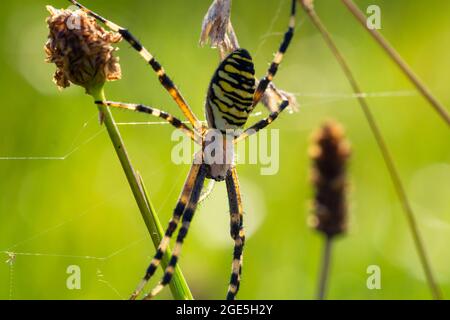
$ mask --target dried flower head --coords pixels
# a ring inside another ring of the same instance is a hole
[[[347,216],[346,191],[346,172],[348,159],[350,155],[350,147],[348,143],[345,139],[344,132],[341,126],[335,122],[329,121],[324,124],[314,135],[312,145],[309,151],[313,163],[312,178],[315,190],[314,214],[311,221],[314,228],[330,237],[340,234],[346,231]]]
[[[219,49],[222,59],[229,53],[239,48],[239,44],[230,20],[231,8],[231,0],[214,0],[207,12],[202,23],[202,30],[200,38],[200,45],[203,45],[207,43],[209,38],[211,47]]]
[[[46,62],[54,63],[57,67],[54,77],[54,81],[59,88],[66,88],[71,84],[79,85],[85,88],[88,94],[92,88],[101,86],[107,81],[117,80],[121,78],[121,71],[118,58],[112,54],[117,50],[111,44],[117,43],[121,41],[121,36],[113,32],[108,32],[98,25],[94,18],[90,17],[84,12],[80,10],[73,11],[65,9],[58,10],[50,6],[46,6],[51,15],[46,20],[50,31],[47,42],[44,48],[47,56]]]
[[[218,48],[221,59],[222,60],[230,53],[240,48],[239,43],[230,19],[231,13],[231,0],[214,0],[204,18],[202,25],[202,30],[200,38],[200,45],[205,45],[209,40],[211,48]],[[289,105],[288,110],[291,112],[298,111],[298,104],[296,98],[293,94],[277,89],[272,83],[262,97],[261,102],[270,112],[276,111],[282,100],[283,99],[289,99]]]

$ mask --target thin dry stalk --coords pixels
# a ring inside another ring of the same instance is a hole
[[[307,14],[324,39],[326,43],[343,70],[354,92],[358,97],[358,101],[362,109],[381,152],[396,192],[402,205],[404,211],[412,234],[415,246],[431,292],[434,299],[438,300],[442,298],[442,294],[433,274],[430,262],[429,262],[423,241],[420,234],[415,216],[408,198],[394,163],[380,130],[366,100],[363,95],[359,85],[354,76],[347,62],[336,45],[331,35],[324,25],[314,9],[312,0],[299,0]]]

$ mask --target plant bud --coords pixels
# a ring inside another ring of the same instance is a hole
[[[59,88],[64,88],[69,87],[71,83],[85,88],[89,95],[94,88],[102,87],[105,82],[117,80],[121,78],[121,70],[118,58],[113,55],[116,50],[112,45],[121,41],[121,36],[117,33],[105,31],[102,27],[97,24],[96,20],[80,10],[73,11],[65,9],[58,10],[50,6],[46,6],[50,14],[46,21],[50,30],[47,42],[44,47],[47,57],[46,61],[50,63],[55,63],[57,69],[54,75],[54,81]]]

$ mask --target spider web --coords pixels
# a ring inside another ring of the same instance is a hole
[[[9,275],[7,281],[9,281],[9,300],[14,299],[14,291],[16,275],[15,272],[15,264],[18,259],[49,258],[65,259],[69,258],[73,260],[90,261],[97,263],[96,276],[97,281],[103,284],[120,299],[128,299],[127,294],[121,293],[105,276],[102,270],[102,266],[113,258],[136,246],[149,239],[148,235],[141,237],[115,249],[110,253],[103,256],[87,255],[77,255],[66,253],[35,251],[31,252],[27,251],[19,250],[19,248],[29,243],[33,243],[40,238],[57,231],[63,227],[75,222],[88,215],[107,203],[109,199],[102,199],[92,205],[79,213],[45,229],[29,237],[19,241],[0,251],[7,259],[3,261],[9,266]],[[59,157],[55,156],[44,157],[4,157],[8,159],[16,159],[34,161],[38,161],[67,160],[68,156]],[[93,140],[99,133],[87,139],[72,149],[68,155],[72,154],[80,150],[82,146]],[[159,207],[160,211],[168,205],[168,199],[176,190],[175,186],[168,191],[166,197]],[[115,197],[123,193],[121,190],[113,193],[110,198]],[[165,165],[160,168],[155,169],[153,173],[161,171]],[[179,173],[178,180],[182,177],[182,172]]]

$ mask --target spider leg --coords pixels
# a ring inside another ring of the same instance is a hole
[[[243,210],[239,185],[236,168],[233,167],[230,174],[226,176],[226,181],[230,212],[230,232],[231,236],[234,241],[234,248],[231,275],[226,300],[234,300],[239,288],[241,277],[243,257],[243,249],[245,241],[245,236],[243,224]]]
[[[266,118],[261,120],[255,124],[245,130],[244,132],[234,139],[234,143],[241,141],[263,129],[269,125],[275,120],[278,118],[279,114],[289,106],[289,101],[287,100],[283,100],[277,110],[269,114],[270,115]]]
[[[165,72],[163,68],[160,64],[144,46],[126,29],[106,19],[82,5],[74,0],[68,0],[73,4],[102,23],[115,32],[118,32],[141,56],[152,68],[157,75],[159,80],[163,86],[168,92],[178,105],[191,124],[196,128],[199,126],[200,122],[191,109],[173,82]]]
[[[253,102],[254,107],[261,99],[269,84],[275,76],[281,63],[285,53],[287,50],[294,34],[295,23],[296,7],[296,0],[292,0],[291,13],[288,30],[286,32],[283,40],[264,78],[260,81],[258,86],[255,92]]]
[[[165,235],[160,243],[156,253],[147,270],[145,275],[133,293],[130,299],[133,300],[138,297],[151,277],[155,272],[169,244],[171,238],[179,223],[184,211],[191,201],[193,190],[196,186],[199,174],[202,169],[200,164],[196,164],[194,163],[191,168],[186,180],[183,190],[179,198],[172,217],[166,230]]]
[[[139,104],[124,103],[120,102],[106,101],[100,101],[94,101],[98,105],[104,105],[104,106],[117,108],[129,110],[137,112],[145,113],[162,119],[166,121],[174,127],[181,130],[188,136],[195,141],[196,136],[193,130],[187,126],[179,119],[166,112],[152,107]]]
[[[144,299],[150,299],[157,295],[166,285],[170,283],[182,248],[183,242],[187,234],[199,200],[204,182],[205,182],[207,172],[206,171],[206,164],[201,164],[199,170],[198,174],[196,177],[193,189],[189,201],[183,214],[182,225],[178,233],[175,246],[169,264],[165,270],[163,277],[159,283],[149,294],[144,297]]]

